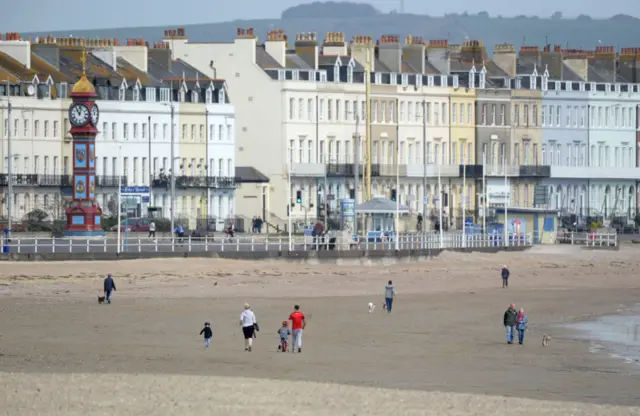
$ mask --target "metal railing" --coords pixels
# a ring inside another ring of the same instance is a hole
[[[335,237],[315,237],[293,236],[291,242],[292,251],[332,250],[343,251],[357,250],[362,251],[428,250],[445,249],[469,249],[532,246],[533,240],[530,234],[510,235],[506,245],[503,235],[464,235],[460,232],[444,233],[441,240],[439,233],[425,233],[403,234],[396,236],[389,234],[371,233],[367,236],[349,238]],[[185,237],[181,239],[176,237],[161,237],[157,238],[142,236],[130,237],[123,233],[120,243],[120,252],[138,253],[167,252],[228,252],[289,251],[289,239],[285,236],[243,236]],[[87,239],[77,238],[35,238],[12,238],[8,245],[8,253],[38,253],[43,254],[66,253],[118,253],[118,242],[116,238]]]
[[[596,247],[617,247],[619,243],[618,233],[578,232],[566,232],[558,234],[556,240],[558,244],[566,244]]]

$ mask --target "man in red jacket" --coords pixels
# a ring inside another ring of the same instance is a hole
[[[300,310],[300,306],[295,304],[294,308],[294,312],[291,313],[289,319],[292,323],[291,327],[292,341],[292,352],[295,352],[296,347],[299,353],[301,352],[302,344],[302,333],[306,326],[306,320],[304,314]]]

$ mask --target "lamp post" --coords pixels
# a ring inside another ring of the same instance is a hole
[[[172,242],[173,245],[173,234],[175,227],[174,219],[175,205],[175,176],[176,172],[175,167],[175,131],[174,125],[175,107],[173,103],[170,104],[171,114],[170,118],[171,138],[171,147],[170,151],[171,163],[171,174],[170,178],[171,184],[171,197],[170,218]]]
[[[122,200],[121,196],[122,178],[121,171],[122,167],[121,154],[121,144],[118,147],[118,163],[119,167],[118,172],[118,180],[117,217],[117,254],[120,254],[121,250],[121,212],[122,212],[121,208]]]
[[[12,168],[13,162],[11,130],[11,122],[12,108],[10,88],[10,82],[7,78],[6,85],[7,83],[7,154],[8,165],[7,169],[8,175],[8,194],[5,198],[5,202],[7,205],[8,222],[7,226],[8,230],[6,238],[10,240],[10,234],[12,227],[12,216],[13,194],[13,181]]]
[[[292,250],[292,223],[291,208],[292,202],[291,181],[292,155],[293,149],[289,145],[287,148],[288,153],[287,160],[287,183],[288,189],[287,191],[288,195],[287,199],[288,225],[288,242],[289,252],[293,251]]]

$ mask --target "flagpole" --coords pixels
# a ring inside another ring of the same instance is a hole
[[[439,163],[438,166],[438,176],[439,198],[439,216],[440,230],[439,229],[440,246],[441,250],[443,247],[443,228],[442,205],[442,201],[443,195],[442,191],[441,174],[441,168]]]

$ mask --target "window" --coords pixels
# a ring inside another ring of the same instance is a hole
[[[496,105],[494,104],[493,103],[491,107],[491,111],[492,123],[490,124],[495,125],[496,123]]]
[[[34,137],[38,137],[39,135],[39,122],[37,119],[34,123]],[[7,134],[6,127],[7,129],[7,122],[5,119],[5,138]]]
[[[431,103],[427,102],[426,103],[426,112],[425,110],[426,118],[426,124],[430,124],[431,120]]]
[[[314,163],[313,154],[313,141],[309,140],[308,143],[308,153],[307,162],[310,163]]]
[[[289,119],[292,120],[294,119],[295,111],[295,107],[294,109],[295,104],[295,100],[294,98],[290,98],[289,101]]]
[[[459,106],[455,103],[452,103],[452,112],[451,114],[452,124],[457,124],[457,106]]]
[[[514,118],[513,122],[514,126],[518,126],[520,121],[519,109],[519,105],[515,104],[517,105],[514,105]]]
[[[232,127],[232,125],[227,125],[227,140],[233,140]]]
[[[504,126],[506,122],[506,108],[505,104],[501,104],[501,113],[500,115],[501,121],[500,125]]]
[[[467,122],[468,124],[472,124],[472,104],[467,104]]]
[[[201,142],[205,141],[204,140],[205,131],[204,133],[205,126],[201,124],[199,127],[199,137]]]
[[[125,84],[121,84],[120,88],[119,89],[119,101],[123,101],[125,100],[126,92],[124,85]]]
[[[459,112],[460,120],[460,124],[465,124],[465,117],[464,110],[465,112],[464,104],[460,104],[459,108],[460,114]]]
[[[324,140],[320,140],[319,145],[319,152],[318,163],[325,163],[324,144]]]
[[[117,125],[116,123],[112,123],[111,133],[112,135],[112,140],[116,140],[117,132]]]
[[[455,165],[456,163],[457,165],[457,142],[454,141],[451,146],[451,163]]]
[[[333,112],[333,100],[329,99],[327,101],[327,120],[331,121],[332,120],[333,120],[332,114]]]
[[[155,140],[157,140],[158,132],[158,124],[156,123],[154,123],[153,128],[153,136],[149,136],[151,137]],[[150,134],[151,135],[151,131]]]
[[[532,114],[532,124],[533,126],[537,126],[538,124],[538,107],[537,105],[533,105],[532,108],[533,113]]]
[[[372,111],[371,109],[372,115],[372,122],[377,122],[377,110],[378,112],[377,103],[378,103],[377,101],[373,101],[372,104]]]
[[[133,138],[134,140],[138,138],[138,123],[134,123],[133,126]]]
[[[433,107],[434,109],[434,124],[437,125],[439,124],[439,113],[438,108],[439,110],[439,105],[436,103],[435,102]],[[485,106],[486,108],[486,103]]]
[[[53,137],[58,137],[59,122],[58,121],[54,121],[53,124]]]
[[[546,165],[546,145],[544,144],[543,143],[541,148],[542,150],[542,157],[541,162],[542,160],[542,165]]]
[[[529,125],[529,105],[524,105],[523,112],[523,125],[528,127]]]
[[[319,102],[319,106],[318,110],[319,116],[319,120],[324,120],[324,107],[325,103],[324,99],[320,99]]]
[[[381,122],[384,123],[386,122],[386,114],[387,116],[386,109],[386,103],[387,102],[383,101],[381,103]]]
[[[390,102],[389,105],[389,122],[393,123],[394,122],[395,104],[394,102]]]
[[[561,106],[556,106],[556,124],[559,128],[561,125]]]
[[[223,127],[224,126],[220,125],[218,127],[218,140],[221,141],[223,140]]]
[[[542,108],[541,115],[541,125],[544,126],[546,125],[546,116],[547,106],[543,106]]]
[[[163,125],[163,134],[162,138],[166,140],[168,135],[168,125],[169,124],[165,123]]]
[[[24,127],[23,128],[24,137],[28,137],[28,130],[29,122],[26,118],[23,123]]]
[[[298,118],[299,120],[303,120],[304,118],[304,101],[301,97],[298,101]]]
[[[584,127],[585,125],[585,116],[586,110],[585,106],[582,106],[580,110],[580,127]]]
[[[195,141],[196,135],[196,125],[194,124],[193,123],[190,127],[190,139],[193,141]]]
[[[49,121],[45,121],[44,124],[44,136],[45,138],[48,137],[49,129]]]
[[[308,119],[310,121],[314,120],[313,119],[313,99],[308,99],[307,105]]]
[[[447,112],[447,105],[446,103],[442,103],[442,124],[445,125],[448,123]]]
[[[408,105],[408,120],[410,123],[413,119],[413,102],[409,102]]]
[[[400,102],[399,107],[399,120],[400,122],[404,122],[405,120],[405,102]]]
[[[340,100],[336,100],[336,110],[335,117],[336,121],[339,121],[342,113],[341,112],[341,102]]]

